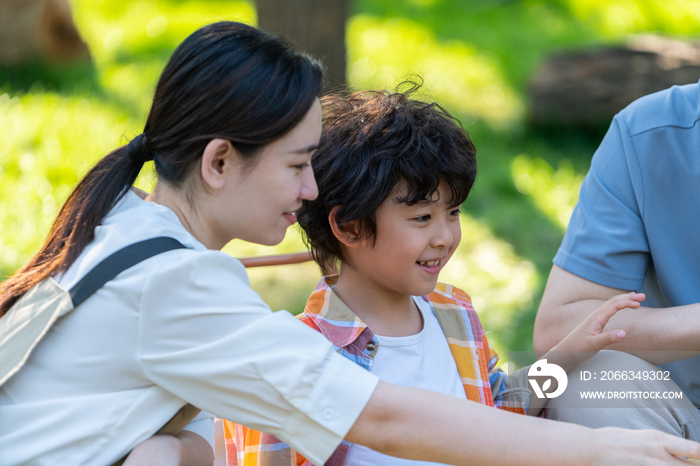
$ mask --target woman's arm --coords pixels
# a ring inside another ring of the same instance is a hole
[[[647,464],[654,459],[659,464],[682,464],[673,456],[700,459],[700,444],[651,430],[635,431],[614,428],[592,429],[576,425],[517,415],[427,390],[401,387],[380,382],[366,407],[346,437],[350,442],[364,445],[388,455],[411,459],[440,462],[457,465],[534,465],[541,466],[566,464],[589,465],[616,465]],[[138,445],[127,458],[123,466],[152,465],[212,466],[213,456],[209,445],[201,436],[184,430],[179,436],[157,435]]]
[[[613,428],[595,429],[509,413],[476,403],[421,389],[400,387],[380,382],[369,402],[345,438],[351,442],[361,444],[386,454],[399,457],[458,465],[535,465],[539,466],[584,465],[683,464],[672,455],[700,459],[700,444],[652,430],[636,431]]]

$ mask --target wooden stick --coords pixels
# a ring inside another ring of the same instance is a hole
[[[285,254],[279,255],[263,256],[243,258],[239,259],[245,267],[256,267],[265,266],[282,265],[300,263],[306,262],[312,260],[311,252],[302,252],[304,253]]]

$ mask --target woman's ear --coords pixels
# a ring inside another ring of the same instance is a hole
[[[231,170],[240,157],[237,150],[233,146],[230,141],[220,138],[213,138],[206,146],[202,155],[201,170],[202,179],[205,186],[214,189],[220,189],[224,187],[226,182],[226,176]]]
[[[337,211],[339,210],[340,206],[334,206],[328,216],[328,220],[334,235],[345,247],[354,248],[359,247],[362,242],[357,240],[359,232],[357,226],[357,221],[351,221],[341,226],[337,223],[336,218]]]

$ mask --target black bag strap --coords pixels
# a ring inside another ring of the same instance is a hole
[[[187,248],[174,238],[168,237],[156,237],[129,245],[115,252],[99,263],[91,270],[74,286],[69,291],[74,308],[76,307],[105,284],[122,272],[151,257],[175,249],[183,249]]]

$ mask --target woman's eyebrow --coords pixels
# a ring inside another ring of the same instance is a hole
[[[292,153],[297,154],[305,154],[313,151],[317,149],[318,148],[318,144],[315,144],[305,147],[292,151]]]

